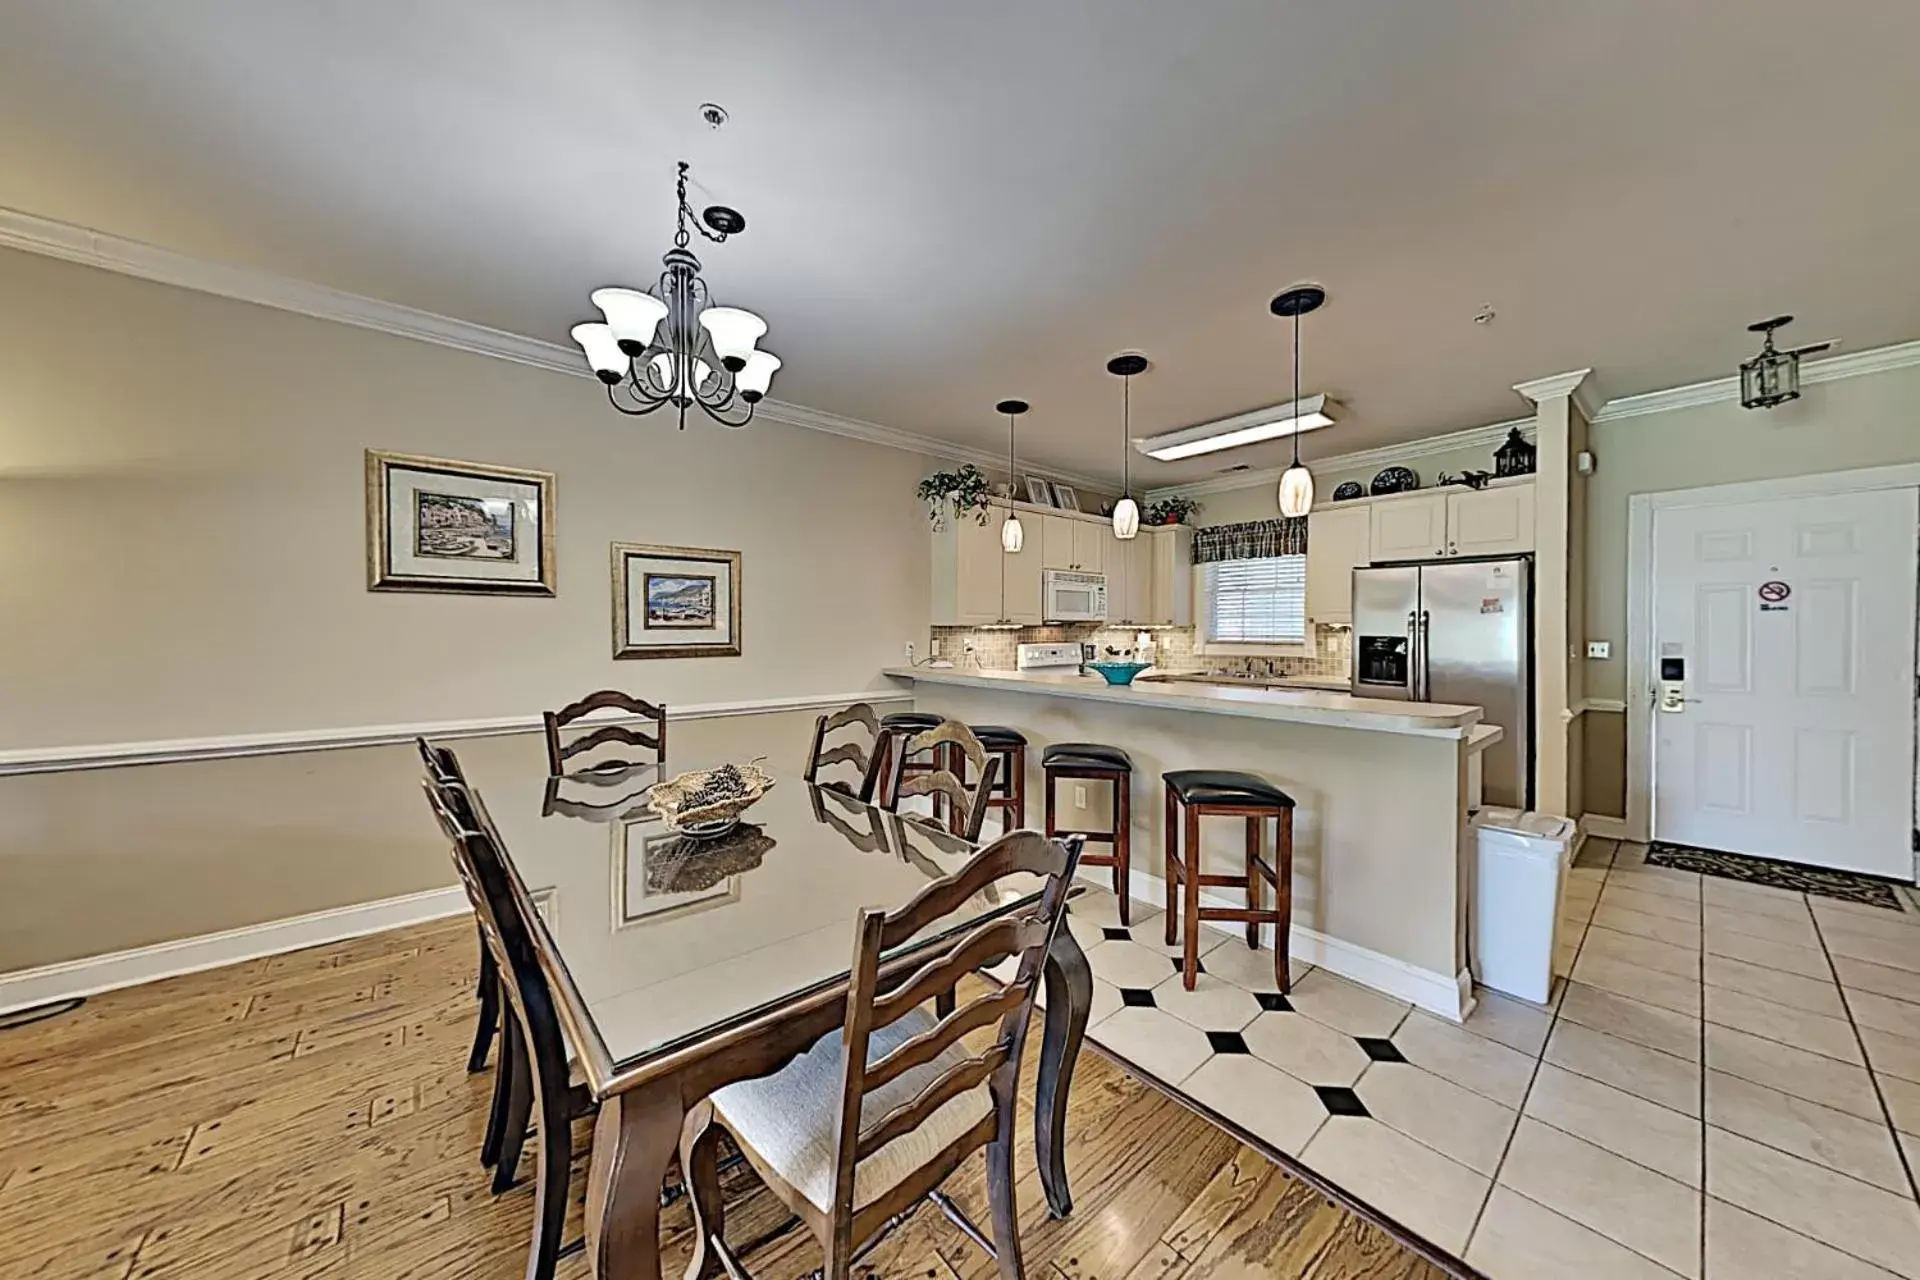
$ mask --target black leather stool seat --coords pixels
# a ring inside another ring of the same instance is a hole
[[[1292,809],[1296,803],[1287,793],[1266,780],[1244,772],[1225,770],[1178,770],[1163,773],[1163,783],[1184,803],[1269,804],[1276,808]]]
[[[942,723],[943,717],[935,714],[914,712],[900,712],[883,716],[880,723],[883,730],[897,730],[917,732],[933,729]]]
[[[1005,726],[983,724],[968,726],[985,748],[992,750],[1009,750],[1027,745],[1027,738],[1018,730]]]
[[[1103,770],[1118,773],[1132,773],[1132,762],[1126,752],[1118,748],[1101,744],[1068,742],[1051,745],[1043,749],[1042,768],[1054,765],[1086,770]]]

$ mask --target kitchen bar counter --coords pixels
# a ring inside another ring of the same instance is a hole
[[[916,667],[886,669],[889,677],[921,683],[1112,702],[1130,705],[1397,734],[1464,739],[1483,716],[1479,707],[1360,698],[1327,690],[1193,682],[1185,679],[1158,681],[1137,679],[1131,686],[1109,686],[1101,676],[975,669]]]
[[[1170,681],[1111,687],[1096,675],[919,667],[888,670],[887,676],[912,685],[915,708],[973,724],[1009,725],[1027,735],[1027,825],[1044,822],[1041,758],[1046,745],[1073,741],[1109,744],[1126,750],[1134,763],[1131,897],[1158,906],[1165,900],[1162,872],[1163,772],[1182,769],[1244,770],[1272,781],[1295,799],[1292,956],[1453,1019],[1470,1009],[1464,925],[1471,843],[1466,821],[1482,751],[1501,736],[1476,707],[1366,699],[1339,692]],[[1067,829],[1103,829],[1111,822],[1108,787],[1064,782],[1056,792],[1056,818]],[[1204,824],[1202,864],[1208,874],[1244,874],[1244,823],[1217,819]],[[1231,906],[1245,901],[1242,890],[1209,886],[1205,894]],[[1245,946],[1236,926],[1226,946]],[[1105,881],[1102,869],[1085,875]]]

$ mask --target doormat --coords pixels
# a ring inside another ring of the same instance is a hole
[[[1905,908],[1889,882],[1870,876],[1841,871],[1809,867],[1768,858],[1660,842],[1650,844],[1645,862],[1656,865],[1903,912]]]

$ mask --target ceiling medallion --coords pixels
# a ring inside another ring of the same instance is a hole
[[[768,329],[761,317],[743,309],[713,305],[696,256],[690,250],[690,225],[710,242],[721,243],[745,230],[745,216],[727,206],[708,206],[696,221],[687,200],[688,162],[678,162],[678,210],[674,247],[663,256],[664,272],[648,291],[611,286],[594,290],[589,298],[606,320],[576,325],[571,331],[616,410],[632,416],[648,414],[668,405],[674,406],[683,430],[689,406],[697,405],[722,426],[739,427],[747,425],[781,363],[778,357],[755,346]]]

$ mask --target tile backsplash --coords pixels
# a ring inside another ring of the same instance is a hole
[[[1092,643],[1104,650],[1110,647],[1132,650],[1137,629],[1086,624],[1023,627],[1017,630],[931,627],[931,654],[962,667],[976,663],[984,669],[1011,670],[1016,667],[1016,648],[1023,643]],[[1202,655],[1195,653],[1196,631],[1192,627],[1154,629],[1158,669],[1183,673],[1221,671],[1268,670],[1268,659]],[[1314,656],[1272,658],[1272,670],[1279,675],[1315,675],[1345,678],[1349,669],[1348,631],[1345,627],[1314,626]]]

